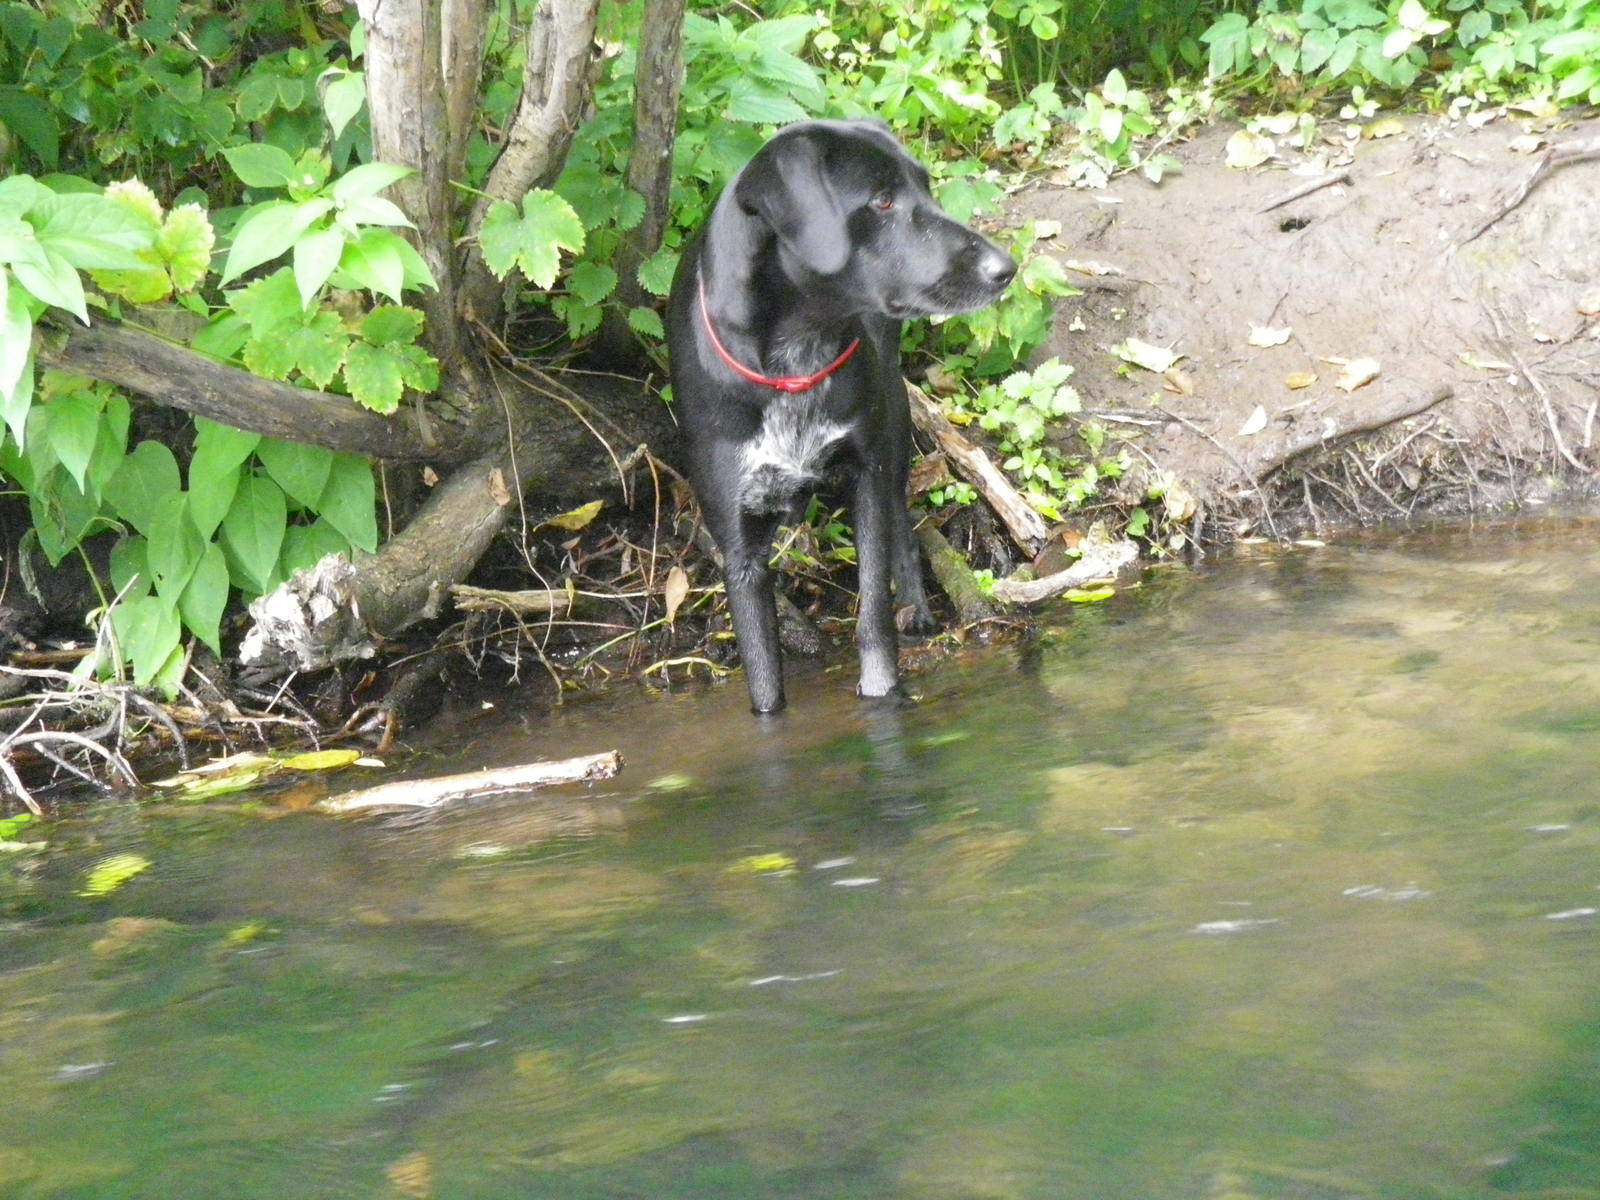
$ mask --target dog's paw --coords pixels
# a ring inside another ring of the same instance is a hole
[[[939,632],[940,626],[927,605],[925,603],[918,605],[904,605],[897,609],[895,616],[896,626],[899,632],[907,636],[920,637],[928,637]]]

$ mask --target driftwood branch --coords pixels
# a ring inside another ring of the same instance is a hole
[[[559,784],[582,782],[614,777],[620,770],[622,762],[620,753],[612,751],[564,760],[535,762],[511,767],[496,768],[429,779],[402,781],[331,797],[317,807],[332,814],[435,809],[454,802]]]
[[[1035,580],[1000,580],[995,583],[992,593],[995,599],[1008,603],[1034,603],[1095,582],[1112,581],[1135,564],[1138,558],[1138,547],[1129,539],[1106,544],[1087,546],[1079,560],[1066,570]]]
[[[193,414],[268,436],[315,444],[333,450],[395,460],[419,459],[448,460],[454,457],[449,446],[429,445],[406,416],[386,417],[360,408],[349,397],[301,388],[260,377],[128,325],[101,320],[88,327],[63,323],[57,327],[65,336],[63,342],[49,336],[38,339],[39,359],[64,370],[108,382]]]
[[[1258,443],[1246,461],[1235,460],[1235,465],[1260,489],[1259,480],[1284,466],[1301,455],[1353,436],[1378,430],[1402,420],[1419,415],[1454,396],[1454,388],[1446,383],[1424,393],[1404,393],[1388,404],[1363,408],[1360,414],[1342,423],[1335,422],[1321,428],[1310,428],[1290,433],[1280,439],[1265,440]]]
[[[1307,182],[1291,190],[1257,210],[1257,215],[1262,215],[1284,206],[1322,189],[1342,183],[1350,183],[1350,175],[1348,171],[1339,171]]]
[[[1016,490],[984,451],[962,436],[945,416],[940,406],[917,386],[908,384],[912,419],[918,429],[936,442],[954,468],[978,490],[1004,523],[1015,541],[1030,555],[1036,553],[1048,537],[1048,529],[1042,518]]]
[[[487,589],[464,584],[455,584],[449,589],[457,608],[463,611],[495,611],[529,615],[564,617],[574,610],[576,597],[569,591],[557,589],[537,589],[511,590]]]
[[[937,528],[926,522],[917,528],[916,535],[928,560],[932,574],[955,608],[960,622],[965,626],[996,616],[997,609],[984,594],[967,559],[955,549]]]

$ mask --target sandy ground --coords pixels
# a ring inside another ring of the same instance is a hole
[[[1184,168],[1157,186],[1130,174],[1097,193],[1041,180],[1013,198],[1017,215],[1061,223],[1049,246],[1085,294],[1062,302],[1050,342],[1040,354],[1073,362],[1085,405],[1114,429],[1130,430],[1140,468],[1123,490],[1130,497],[1163,472],[1196,494],[1207,540],[1240,532],[1307,532],[1353,521],[1392,519],[1438,509],[1496,508],[1588,485],[1600,454],[1600,187],[1600,118],[1572,119],[1539,130],[1506,116],[1482,127],[1420,116],[1388,124],[1388,137],[1351,139],[1330,122],[1321,141],[1305,151],[1280,146],[1270,162],[1245,170],[1225,165],[1229,127],[1211,128],[1175,150]],[[1524,202],[1470,242],[1460,243],[1513,196],[1546,154],[1588,147],[1591,154],[1549,170]],[[1109,351],[1131,337],[1184,355],[1167,375],[1128,365]],[[1348,390],[1339,385],[1348,368],[1338,360],[1370,360],[1371,381]],[[1348,180],[1268,209],[1300,186],[1342,171]],[[1251,345],[1252,326],[1276,330],[1282,345]]]

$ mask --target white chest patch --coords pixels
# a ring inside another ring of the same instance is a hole
[[[832,448],[848,433],[848,426],[824,417],[813,394],[781,396],[766,409],[761,430],[743,451],[746,474],[753,474],[762,468],[776,468],[780,474],[800,479],[818,477]]]

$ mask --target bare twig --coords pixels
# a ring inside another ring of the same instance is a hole
[[[620,770],[622,761],[619,752],[611,751],[567,760],[538,762],[423,780],[402,781],[332,797],[318,805],[322,810],[333,813],[430,809],[458,800],[531,789],[554,784],[588,781],[612,777]]]
[[[1451,247],[1451,253],[1476,239],[1524,202],[1538,184],[1552,171],[1573,163],[1600,158],[1600,138],[1588,138],[1554,147],[1544,155],[1538,164],[1507,202],[1477,225]]]
[[[1337,172],[1302,184],[1257,210],[1257,215],[1263,215],[1322,189],[1338,184],[1351,182],[1348,170]]]

